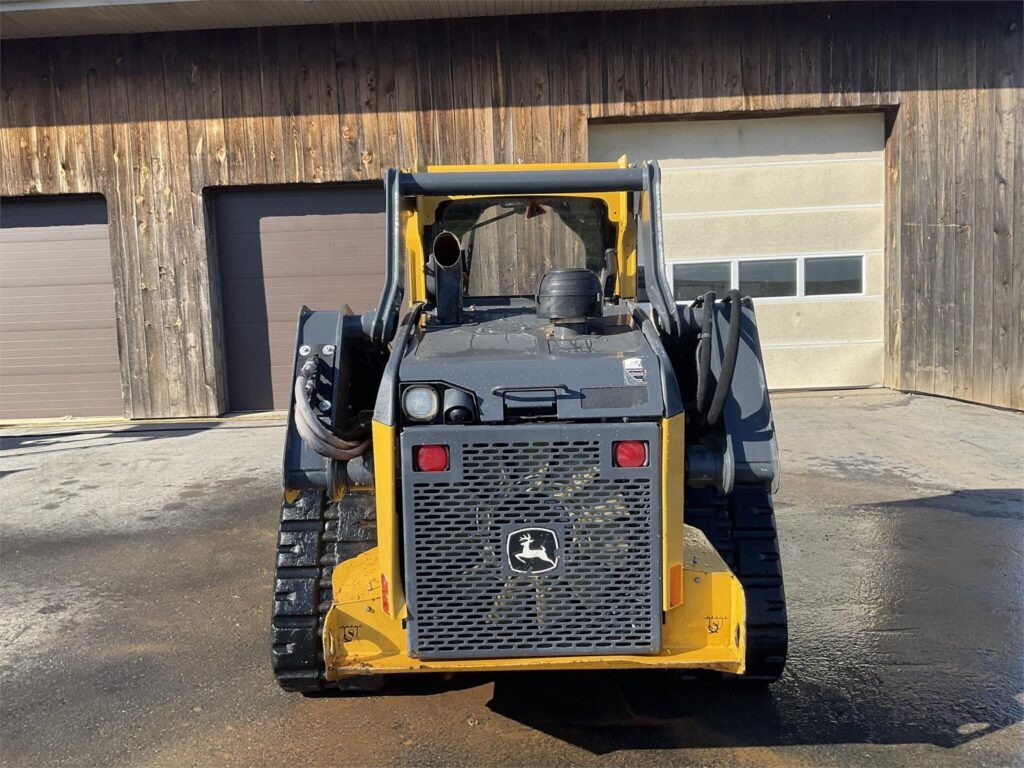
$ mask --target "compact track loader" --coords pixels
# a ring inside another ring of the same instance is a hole
[[[386,284],[375,312],[300,310],[284,467],[284,489],[272,615],[272,665],[282,688],[303,692],[366,688],[401,673],[622,668],[706,669],[766,682],[779,677],[787,650],[786,612],[772,501],[779,463],[753,305],[736,291],[677,300],[666,279],[658,164],[619,162],[572,165],[434,167],[425,172],[387,171]]]

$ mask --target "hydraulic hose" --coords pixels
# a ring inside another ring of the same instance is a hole
[[[741,297],[738,289],[732,289],[723,301],[730,304],[730,318],[727,343],[724,351],[723,362],[719,374],[713,399],[707,413],[706,421],[709,426],[714,425],[720,416],[734,376],[738,356],[742,315]]]
[[[295,410],[295,424],[300,436],[313,450],[324,457],[339,461],[348,461],[364,454],[370,444],[369,438],[358,442],[346,439],[334,434],[319,422],[310,405],[307,388],[309,384],[310,377],[316,370],[316,361],[312,361],[304,366],[296,379],[294,388]]]
[[[717,296],[714,291],[709,291],[698,299],[702,303],[703,309],[701,317],[701,330],[698,345],[698,361],[696,403],[697,412],[703,415],[707,414],[707,393],[710,376],[710,369],[712,334],[714,319],[714,306]]]

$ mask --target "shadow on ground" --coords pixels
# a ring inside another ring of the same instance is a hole
[[[894,698],[891,691],[835,688],[809,680],[785,679],[772,688],[760,688],[736,682],[680,678],[668,672],[529,674],[496,680],[493,698],[489,705],[492,711],[597,754],[629,749],[716,748],[864,743],[885,744],[927,743],[949,748],[1021,721],[1024,711],[1019,701],[1019,670],[1007,669],[1006,684],[999,690],[958,685],[955,700],[930,697],[938,670],[920,670],[920,688],[903,691],[903,696]],[[902,697],[907,706],[893,706]],[[920,707],[932,714],[925,718]]]
[[[960,490],[930,497],[885,502],[875,505],[880,508],[933,509],[959,513],[980,518],[1000,518],[1012,520],[1024,520],[1024,489],[1017,488],[983,489]]]
[[[156,425],[144,423],[136,423],[111,429],[93,429],[78,431],[7,435],[0,433],[0,453],[11,458],[23,455],[38,455],[66,451],[78,451],[127,443],[137,443],[186,437],[217,428],[224,429],[242,428],[246,429],[267,428],[281,428],[279,423],[256,424],[248,423],[235,426],[227,425],[222,421],[191,421],[182,423]]]
[[[1018,650],[1022,626],[1020,544],[1024,539],[1024,490],[983,488],[836,509],[833,514],[783,519],[790,613],[790,662],[782,679],[768,689],[710,675],[656,671],[511,673],[485,678],[495,684],[490,710],[596,754],[635,749],[724,748],[846,744],[928,744],[951,748],[1024,720],[1024,663]],[[406,683],[390,686],[383,693],[426,694],[444,687],[444,682],[416,682],[412,691]],[[479,684],[480,679],[457,679],[462,684]]]

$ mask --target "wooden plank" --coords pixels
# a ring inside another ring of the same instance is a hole
[[[307,108],[317,120],[321,153],[317,163],[320,181],[340,181],[345,177],[341,145],[334,28],[330,26],[317,26],[304,29],[304,47],[308,62],[313,96]]]
[[[374,34],[377,63],[377,130],[379,175],[383,175],[385,169],[399,166],[398,127],[397,112],[398,106],[397,85],[394,72],[393,25],[382,23],[374,27]]]
[[[275,28],[263,28],[258,31],[259,56],[262,63],[261,90],[261,101],[266,169],[266,182],[271,183],[281,183],[287,178],[286,165],[285,131],[281,116],[281,100],[279,46],[279,30]]]
[[[740,77],[738,85],[742,103],[741,108],[748,111],[765,109],[765,99],[761,91],[762,76],[761,71],[763,56],[762,46],[763,38],[762,27],[759,22],[763,13],[763,7],[756,6],[750,9],[750,17],[749,22],[740,26]]]
[[[447,22],[445,28],[448,42],[449,62],[438,74],[442,79],[447,78],[451,96],[451,105],[450,112],[454,127],[453,137],[454,145],[451,149],[451,156],[460,164],[481,163],[488,154],[480,146],[481,138],[476,131],[473,103],[473,79],[472,54],[469,35],[464,22]]]
[[[297,52],[298,123],[303,159],[303,179],[310,183],[319,183],[325,180],[324,145],[321,112],[320,78],[317,70],[321,60],[321,54],[319,50],[324,45],[322,34],[318,34],[319,27],[301,27],[296,32]]]
[[[57,125],[59,154],[62,159],[60,171],[64,177],[63,185],[69,192],[84,193],[93,192],[92,143],[89,129],[88,96],[86,79],[87,69],[84,65],[83,45],[77,41],[60,47],[54,61],[55,124]]]
[[[475,151],[477,161],[490,164],[497,162],[495,151],[495,124],[494,85],[495,55],[489,43],[494,39],[495,26],[475,23],[467,26],[465,31],[471,64],[472,86],[472,130],[478,139]]]
[[[532,135],[532,157],[535,162],[558,162],[553,152],[552,121],[552,107],[550,93],[550,76],[547,64],[548,56],[544,48],[550,44],[547,22],[549,17],[538,15],[530,18],[527,28],[529,39],[529,66],[531,74],[530,109],[530,120]]]
[[[438,157],[445,163],[464,163],[468,162],[470,152],[466,149],[467,138],[460,128],[456,111],[452,48],[453,44],[449,20],[442,19],[435,22],[429,41],[430,63],[432,73],[430,87]]]
[[[792,27],[794,31],[788,46],[797,61],[794,88],[786,108],[795,109],[811,109],[820,108],[822,100],[820,94],[828,91],[829,86],[822,71],[822,53],[825,43],[821,35],[814,32],[823,26],[830,9],[824,4],[808,6],[798,17]],[[789,13],[796,13],[792,8],[786,8]]]
[[[919,122],[917,135],[919,152],[917,157],[915,214],[911,220],[919,232],[919,247],[913,266],[916,303],[914,334],[915,366],[914,389],[927,392],[933,391],[934,381],[935,293],[934,289],[937,234],[941,226],[937,219],[937,208],[939,162],[937,121],[938,95],[932,87],[918,91]],[[937,44],[933,22],[932,29],[918,27],[916,31],[919,36],[918,81],[922,84],[934,84],[937,70]]]
[[[513,17],[508,19],[509,48],[511,52],[510,101],[509,118],[511,122],[512,150],[512,162],[521,163],[529,163],[535,160],[532,136],[532,73],[530,63],[529,31],[523,17]]]
[[[897,385],[902,390],[916,390],[916,372],[917,368],[915,334],[918,318],[917,274],[916,269],[922,247],[922,230],[920,226],[920,201],[917,194],[919,156],[921,152],[918,134],[921,117],[921,94],[917,89],[919,75],[917,63],[919,38],[912,32],[915,23],[912,7],[905,5],[900,8],[899,24],[901,87],[901,103],[898,117],[900,126],[900,176],[902,180],[900,202],[900,255],[897,267],[901,275],[898,300],[900,342],[898,350],[899,355]]]
[[[590,24],[595,33],[590,36],[579,36],[585,40],[586,46],[587,97],[590,115],[595,118],[605,117],[608,113],[606,108],[608,97],[608,64],[606,50],[602,42],[606,38],[605,27],[608,16],[607,12],[591,17]]]
[[[208,183],[212,185],[226,185],[231,183],[226,144],[223,110],[223,86],[221,81],[220,64],[223,48],[219,41],[224,40],[227,33],[220,30],[202,33],[189,40],[203,48],[200,60],[199,76],[202,84],[204,126],[206,137],[206,161]]]
[[[276,37],[278,61],[278,106],[283,138],[282,148],[284,177],[280,181],[289,182],[300,182],[306,180],[305,166],[306,156],[303,141],[301,120],[300,71],[299,63],[297,30],[293,27],[283,27],[276,30]]]
[[[186,348],[186,337],[190,334],[181,332],[185,327],[177,266],[185,261],[177,234],[183,230],[173,221],[174,209],[172,194],[172,175],[177,166],[169,158],[168,123],[163,54],[164,36],[151,36],[141,48],[140,60],[147,88],[144,92],[153,96],[139,104],[139,113],[149,134],[143,137],[150,162],[148,217],[149,241],[154,249],[143,257],[155,267],[155,275],[151,274],[148,295],[150,301],[158,300],[158,332],[163,344],[163,365],[158,367],[166,382],[168,396],[167,413],[195,413],[189,384],[196,362],[191,358]],[[186,177],[181,183],[188,189],[191,181]],[[182,275],[181,282],[187,282],[190,276]]]
[[[858,64],[856,71],[860,76],[855,83],[860,105],[876,105],[884,103],[881,97],[881,85],[884,74],[882,70],[882,57],[880,53],[882,33],[887,27],[883,16],[884,6],[875,4],[869,7],[861,17],[854,44],[858,54]]]
[[[220,336],[218,304],[211,306],[211,293],[215,296],[219,276],[208,268],[209,260],[215,260],[215,251],[207,248],[203,195],[192,191],[198,188],[192,173],[201,163],[179,161],[190,156],[188,82],[181,74],[190,70],[189,58],[182,58],[181,47],[175,38],[167,38],[162,48],[162,67],[165,85],[167,122],[166,130],[169,200],[166,208],[165,243],[173,255],[167,264],[177,289],[177,300],[171,326],[165,321],[166,333],[178,342],[184,362],[184,378],[188,393],[186,412],[194,417],[223,412],[224,372],[219,362]],[[244,128],[247,118],[238,114],[234,130],[226,132],[234,144],[229,144],[230,177],[234,183],[247,183],[251,157]],[[245,111],[242,103],[237,101],[233,108]],[[237,66],[239,62],[235,59],[225,66]],[[236,126],[243,126],[240,137]]]
[[[1020,301],[1024,294],[1024,99],[1020,98],[1021,64],[1019,55],[1015,61],[1014,81],[1018,89],[1012,116],[1015,131],[1013,166],[1014,171],[1013,198],[1011,207],[1013,214],[1011,243],[1012,284],[1010,294],[1017,302],[1013,313],[1014,327],[1011,343],[1013,353],[1009,378],[1013,386],[1009,406],[1024,411],[1024,302]],[[1014,21],[1016,35],[1015,50],[1021,51],[1021,38],[1024,33],[1024,11],[1018,4]],[[1009,32],[1011,24],[1006,24]]]
[[[952,6],[946,4],[935,13],[937,39],[944,40],[944,53],[938,60],[936,76],[940,88],[935,91],[936,111],[936,170],[935,249],[932,270],[933,311],[932,318],[932,341],[933,381],[929,392],[949,396],[953,395],[954,363],[953,326],[955,286],[955,260],[954,249],[956,229],[954,183],[956,175],[955,148],[957,134],[956,93],[957,72],[953,63],[956,57],[948,47],[954,36]]]
[[[588,77],[586,67],[588,59],[588,42],[585,36],[572,34],[576,21],[571,17],[565,15],[566,31],[564,37],[567,47],[565,63],[565,81],[562,107],[565,112],[565,118],[568,122],[563,149],[566,153],[565,160],[572,162],[585,162],[588,158],[588,133],[589,101],[587,93]]]
[[[685,19],[680,26],[677,16],[668,11],[662,13],[661,32],[661,42],[663,54],[663,68],[662,109],[668,115],[685,112],[685,96],[684,63],[688,55],[682,40],[686,27],[690,26],[690,19]]]
[[[841,103],[841,84],[843,64],[843,51],[837,51],[837,37],[840,33],[836,29],[842,23],[835,18],[834,12],[828,12],[821,17],[815,18],[814,22],[819,26],[819,33],[821,38],[819,67],[821,87],[820,100],[823,106],[831,108]]]
[[[416,36],[412,51],[415,63],[415,95],[417,110],[415,115],[417,134],[418,157],[423,168],[438,162],[439,152],[437,131],[434,120],[433,103],[431,89],[429,46],[424,36],[421,34]]]
[[[979,402],[992,403],[993,281],[993,268],[994,224],[992,202],[993,188],[996,183],[994,171],[995,113],[994,97],[991,79],[993,75],[993,42],[995,37],[994,22],[991,17],[979,11],[976,18],[975,54],[978,78],[977,101],[977,133],[975,137],[977,157],[974,221],[974,235],[975,249],[972,260],[974,295],[972,334],[972,382],[973,398]]]
[[[605,114],[611,117],[621,117],[627,114],[625,100],[627,75],[625,71],[626,47],[629,43],[625,38],[624,22],[627,14],[617,12],[607,15],[604,41],[608,83],[606,95]]]
[[[1013,348],[1017,335],[1015,331],[1024,297],[1012,294],[1014,238],[1013,226],[1014,214],[1012,207],[1021,178],[1016,176],[1014,165],[1015,144],[1024,140],[1024,136],[1018,136],[1014,117],[1021,98],[1019,65],[1021,49],[1021,26],[1016,6],[998,6],[994,15],[996,38],[993,45],[994,169],[995,183],[992,188],[993,225],[992,296],[993,323],[992,378],[991,404],[1009,407],[1017,398],[1014,394],[1020,383],[1013,380]]]
[[[621,114],[630,118],[646,114],[645,95],[643,89],[642,75],[644,67],[644,40],[642,30],[642,15],[635,13],[620,13],[616,14],[618,37],[620,42],[622,75]]]
[[[356,90],[358,102],[358,117],[361,128],[361,139],[359,159],[361,166],[360,178],[375,179],[381,177],[379,132],[378,123],[377,63],[374,48],[373,30],[372,25],[357,25],[354,35],[356,75]]]
[[[971,6],[960,26],[954,45],[952,66],[958,86],[955,93],[953,170],[955,178],[953,193],[953,279],[952,302],[953,312],[951,342],[953,359],[952,396],[969,400],[973,398],[972,365],[973,351],[974,271],[972,263],[977,239],[973,223],[977,195],[976,172],[978,161],[976,136],[978,129],[977,96],[977,74],[975,52],[975,11]]]
[[[53,74],[53,59],[56,51],[50,49],[29,69],[33,84],[31,88],[34,93],[32,108],[34,131],[37,141],[34,151],[38,159],[38,179],[40,191],[47,194],[57,194],[69,192],[61,167],[62,161],[55,122]]]
[[[134,229],[133,243],[135,263],[125,272],[137,280],[129,306],[130,323],[136,328],[135,339],[145,354],[147,375],[145,384],[150,395],[150,405],[146,417],[159,417],[173,414],[166,372],[166,356],[159,293],[159,268],[157,252],[164,245],[154,241],[153,210],[152,154],[147,126],[149,104],[154,85],[147,76],[144,59],[147,36],[133,35],[124,37],[124,67],[128,131],[128,144],[131,162],[128,170],[132,187],[131,213]]]
[[[17,147],[16,127],[12,125],[14,97],[14,88],[9,84],[0,82],[0,195],[13,195],[19,184],[17,173],[18,152]],[[0,51],[0,71],[6,71],[10,64],[10,57],[7,50]]]
[[[395,136],[397,147],[397,165],[402,168],[415,170],[420,162],[420,149],[419,134],[416,116],[417,112],[418,88],[417,89],[415,38],[412,33],[412,27],[407,24],[393,25],[392,50],[392,75],[394,84]]]
[[[901,146],[901,138],[904,122],[903,117],[886,121],[891,123],[884,150],[885,174],[885,235],[884,258],[885,269],[884,300],[884,351],[885,357],[883,381],[886,387],[901,388],[900,358],[901,332],[903,308],[902,301],[901,238],[902,230],[901,215],[903,150]]]
[[[907,122],[912,119],[905,105],[886,114],[887,136],[884,155],[886,170],[885,203],[885,282],[884,286],[885,360],[883,384],[888,387],[899,389],[904,388],[902,358],[903,328],[909,325],[905,315],[909,310],[904,301],[903,261],[905,257],[902,249],[904,234],[903,220],[904,172],[914,164],[908,162],[908,153],[914,144],[904,136],[913,138]],[[895,53],[890,69],[888,42],[896,39],[903,40],[903,28],[907,15],[905,5],[899,11],[888,16],[883,39],[879,43],[880,47],[886,46],[884,77],[895,76],[900,72]],[[886,85],[892,93],[898,93],[901,85],[894,80]]]
[[[493,58],[494,76],[492,84],[492,104],[494,104],[494,156],[496,161],[507,164],[515,161],[513,131],[513,126],[509,106],[512,102],[511,80],[512,76],[512,59],[507,22],[505,18],[487,20],[494,28]]]
[[[711,38],[716,44],[711,69],[712,75],[712,89],[718,99],[718,110],[732,113],[742,111],[745,103],[742,85],[743,47],[742,24],[731,23],[730,8],[714,8],[710,17],[712,26]]]
[[[234,185],[251,184],[249,168],[250,159],[255,166],[261,163],[250,154],[250,143],[246,125],[252,121],[246,113],[246,85],[243,81],[243,73],[250,65],[245,62],[242,43],[245,38],[254,39],[256,33],[246,29],[242,35],[222,33],[218,36],[221,41],[220,71],[223,88],[223,112],[225,147],[229,181]],[[171,71],[179,70],[176,65]]]
[[[400,166],[401,151],[398,133],[398,101],[394,51],[395,24],[381,23],[375,30],[378,70],[378,101],[377,108],[378,130],[378,139],[380,143],[380,172],[387,168]]]
[[[665,26],[668,20],[665,12],[655,12],[639,15],[642,35],[640,43],[644,52],[643,59],[643,72],[641,86],[644,97],[644,111],[647,116],[665,115],[665,86],[664,75],[667,43],[666,36],[667,31]]]
[[[780,42],[781,38],[779,16],[779,6],[765,6],[760,8],[762,37],[761,60],[761,79],[762,105],[765,110],[772,111],[779,109],[782,100],[781,96],[783,77],[783,69]]]
[[[108,38],[107,49],[102,50],[97,46],[88,46],[86,50],[88,119],[94,156],[92,184],[105,195],[107,207],[112,276],[114,285],[114,308],[124,415],[129,417],[148,395],[138,370],[132,366],[138,363],[134,340],[130,335],[126,317],[129,310],[125,271],[128,261],[125,257],[129,254],[129,237],[125,230],[130,221],[130,211],[125,212],[127,191],[123,187],[123,170],[118,165],[124,163],[126,127],[122,124],[115,124],[112,108],[111,91],[120,85],[113,71],[113,56],[110,43],[116,43],[119,38]]]
[[[246,173],[246,184],[257,184],[265,182],[267,178],[267,155],[264,133],[266,121],[264,115],[261,80],[262,64],[260,50],[259,32],[255,29],[239,30],[236,47],[237,57],[231,64],[238,67],[238,81],[241,94],[240,115],[244,131],[242,152]],[[330,114],[336,115],[337,109],[330,109]],[[225,82],[225,88],[230,87]]]
[[[703,8],[700,15],[700,34],[703,40],[701,52],[702,58],[701,70],[702,76],[700,88],[704,101],[704,111],[709,112],[725,111],[726,100],[722,88],[722,82],[725,75],[725,67],[724,56],[719,56],[723,33],[720,18],[715,8]]]
[[[29,43],[10,41],[0,47],[3,58],[3,71],[8,73],[2,82],[5,119],[12,128],[8,151],[15,156],[5,164],[12,179],[4,194],[33,194],[42,192],[42,187],[35,120],[32,105],[41,98],[38,81],[19,76],[31,65],[34,59]],[[11,72],[17,72],[19,77],[10,77]]]
[[[345,179],[358,179],[363,177],[363,165],[361,160],[362,126],[359,116],[359,104],[357,82],[355,31],[354,25],[340,25],[335,28],[336,79],[338,84],[339,119],[342,165]]]
[[[110,39],[94,63],[101,85],[95,95],[106,100],[102,107],[109,114],[111,173],[107,196],[109,226],[112,236],[112,260],[115,289],[115,310],[122,370],[126,415],[130,418],[145,418],[153,412],[148,373],[149,364],[147,355],[141,287],[141,269],[135,224],[133,162],[129,126],[128,90],[123,35]]]
[[[890,4],[879,5],[876,52],[876,65],[879,75],[878,89],[880,103],[895,105],[899,104],[901,89],[900,80],[904,61],[898,53],[901,47],[900,31],[906,16],[904,7]]]

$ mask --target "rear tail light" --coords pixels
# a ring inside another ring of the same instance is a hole
[[[628,440],[630,441],[621,441],[613,443],[613,457],[615,466],[629,468],[642,467],[647,465],[648,461],[648,446],[646,441]]]
[[[415,469],[421,472],[441,472],[447,470],[449,461],[448,447],[444,445],[423,445],[414,447],[413,457]]]

